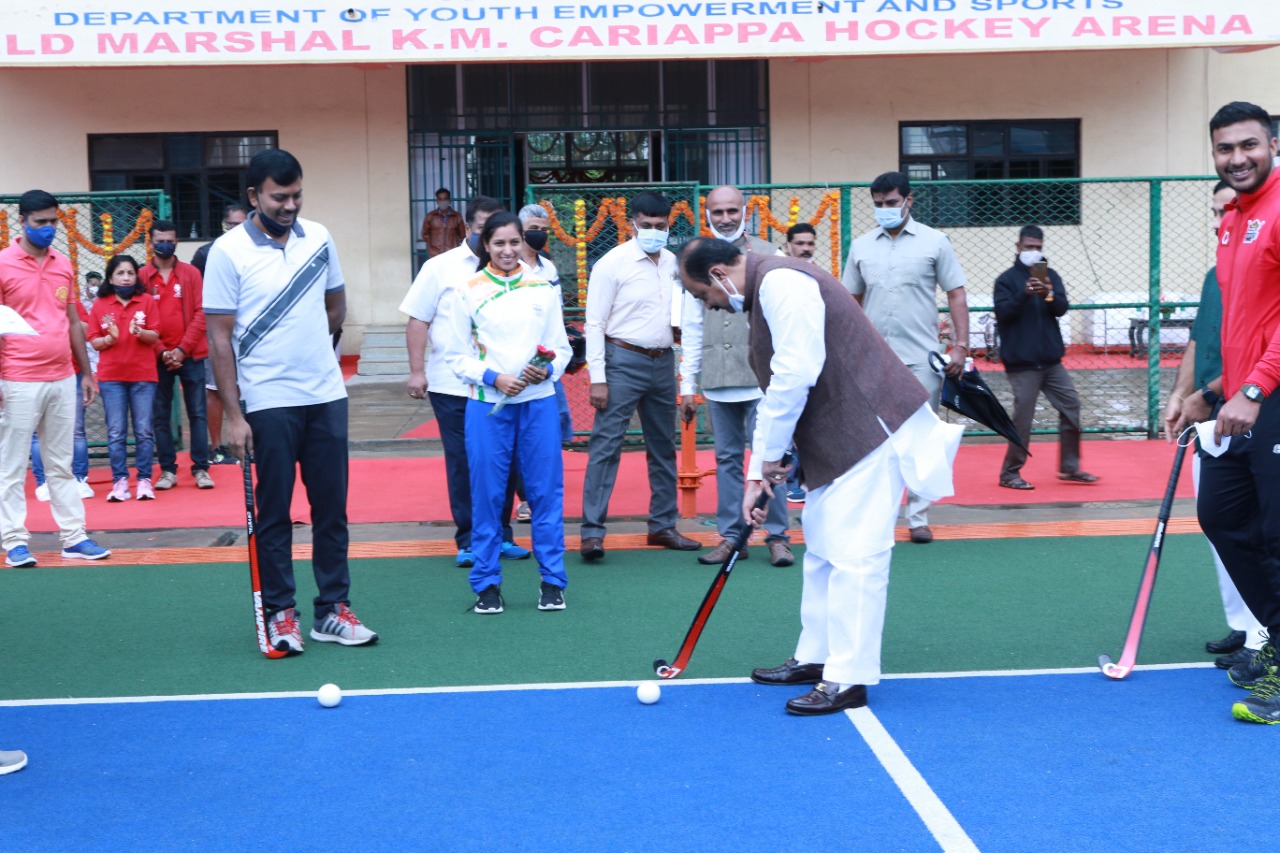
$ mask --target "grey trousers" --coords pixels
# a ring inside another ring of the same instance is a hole
[[[1059,472],[1074,473],[1080,469],[1080,399],[1067,370],[1060,363],[1042,370],[1023,370],[1006,373],[1013,392],[1014,400],[1013,422],[1018,433],[1025,441],[1029,441],[1038,395],[1043,392],[1048,402],[1059,412]],[[1027,453],[1010,442],[1000,472],[1000,482],[1006,482],[1018,477],[1027,457]]]
[[[625,433],[632,416],[638,410],[644,439],[651,495],[648,525],[649,533],[675,527],[678,516],[676,494],[677,479],[675,434],[677,389],[674,356],[671,351],[655,359],[606,342],[605,355],[609,401],[605,411],[596,411],[588,449],[588,462],[584,480],[582,538],[605,537],[608,506],[616,480]]]
[[[930,395],[929,404],[934,412],[938,410],[943,377],[926,364],[908,364],[907,366]],[[905,514],[908,527],[913,528],[928,525],[927,512],[931,502],[908,490]]]
[[[715,437],[717,500],[717,530],[724,539],[735,541],[745,525],[742,504],[745,488],[744,462],[746,449],[754,432],[758,400],[735,402],[721,402],[706,400]],[[766,541],[790,541],[786,533],[788,516],[785,486],[775,486],[775,498],[769,502],[765,525]]]

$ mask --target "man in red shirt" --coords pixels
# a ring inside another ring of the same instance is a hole
[[[1217,411],[1212,445],[1201,435],[1201,476],[1197,507],[1200,522],[1244,600],[1270,637],[1252,660],[1229,669],[1230,681],[1254,692],[1231,708],[1237,720],[1280,724],[1280,677],[1277,673],[1276,643],[1280,643],[1280,402],[1280,321],[1280,172],[1272,167],[1278,146],[1267,110],[1249,103],[1233,102],[1220,109],[1209,122],[1213,156],[1218,174],[1237,194],[1237,202],[1228,204],[1219,228],[1216,270],[1222,292],[1223,314],[1221,330],[1223,402]]]
[[[139,280],[154,299],[159,318],[159,340],[156,344],[158,384],[155,397],[153,431],[161,474],[155,485],[156,490],[172,489],[178,482],[178,465],[171,424],[175,380],[180,381],[185,408],[190,426],[190,454],[194,479],[199,489],[213,489],[214,482],[209,474],[209,448],[205,388],[208,347],[202,301],[202,277],[196,267],[176,259],[177,226],[170,221],[158,220],[150,228],[153,259],[139,271]]]
[[[20,196],[18,208],[22,234],[0,253],[0,303],[14,310],[34,328],[36,335],[7,335],[0,338],[0,464],[0,532],[8,566],[29,567],[38,564],[29,549],[24,486],[32,433],[39,432],[53,517],[60,530],[63,558],[98,560],[111,555],[86,535],[84,506],[72,469],[76,382],[73,358],[83,376],[82,399],[87,406],[99,391],[87,355],[84,329],[77,312],[77,282],[69,259],[51,247],[59,221],[58,200],[46,191],[32,190]]]

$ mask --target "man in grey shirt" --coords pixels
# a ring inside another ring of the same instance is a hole
[[[952,322],[953,344],[947,352],[950,362],[946,371],[953,376],[961,372],[968,353],[968,312],[965,288],[967,281],[947,236],[914,220],[910,213],[914,198],[906,175],[890,171],[877,177],[870,188],[878,227],[854,240],[844,269],[843,283],[859,302],[875,327],[930,394],[931,406],[937,410],[942,378],[928,366],[928,353],[940,351],[936,290],[940,287],[946,296]],[[927,517],[929,502],[909,491],[906,512],[912,542],[923,544],[933,540]]]

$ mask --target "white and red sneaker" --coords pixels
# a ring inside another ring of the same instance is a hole
[[[310,634],[311,639],[322,642],[334,642],[348,646],[361,645],[375,643],[378,639],[378,635],[365,627],[345,603],[339,603],[336,608],[320,620],[316,620]]]
[[[295,655],[300,654],[304,651],[303,642],[298,621],[298,611],[293,608],[286,608],[273,614],[267,624],[269,645],[278,651],[284,651],[288,655]]]

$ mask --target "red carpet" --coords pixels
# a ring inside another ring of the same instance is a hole
[[[943,502],[965,505],[1107,502],[1162,498],[1173,457],[1173,448],[1162,441],[1085,441],[1084,468],[1103,477],[1098,484],[1088,485],[1060,482],[1056,478],[1057,449],[1054,442],[1037,442],[1022,475],[1037,487],[1034,491],[1016,491],[996,486],[1004,445],[987,444],[961,447],[956,464],[957,495]],[[210,470],[218,484],[214,490],[200,491],[184,470],[178,488],[158,494],[157,501],[106,503],[109,472],[101,467],[92,470],[90,481],[99,496],[86,502],[89,529],[98,530],[238,527],[243,524],[243,502],[239,467],[215,466]],[[442,458],[352,459],[349,521],[353,523],[444,521],[450,519]],[[611,508],[613,517],[646,516],[649,497],[643,452],[626,452],[623,457]],[[587,459],[585,451],[564,453],[566,484],[566,516],[580,517],[582,485]],[[27,478],[29,529],[44,532],[55,531],[48,505],[35,501],[33,480]],[[700,515],[715,513],[714,475],[705,478],[696,501]],[[294,517],[297,522],[309,519],[305,495],[300,482],[295,491]],[[1192,497],[1188,463],[1177,493],[1179,497]],[[699,469],[714,470],[713,451],[698,452]]]

